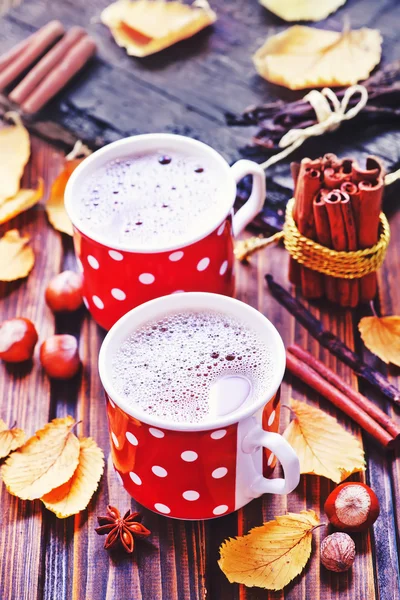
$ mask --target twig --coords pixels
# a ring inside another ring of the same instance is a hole
[[[347,346],[339,338],[329,331],[324,330],[322,323],[315,317],[311,313],[302,303],[295,298],[274,280],[271,274],[267,274],[265,278],[272,294],[307,330],[322,345],[346,364],[359,376],[368,382],[395,403],[400,405],[400,391],[394,386],[378,371],[365,363]]]

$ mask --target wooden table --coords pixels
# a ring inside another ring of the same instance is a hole
[[[321,529],[315,531],[312,557],[304,573],[279,594],[230,584],[217,565],[219,546],[225,538],[246,532],[251,528],[285,512],[312,508],[322,516],[324,500],[335,485],[323,478],[303,476],[298,489],[287,498],[267,496],[255,500],[237,513],[208,522],[174,521],[144,510],[144,522],[152,532],[150,543],[139,543],[135,557],[111,558],[103,548],[104,539],[95,535],[96,515],[103,514],[108,503],[127,509],[141,510],[119,485],[110,461],[108,434],[103,395],[97,371],[97,356],[104,334],[84,311],[71,317],[54,317],[44,303],[44,290],[51,277],[62,270],[76,267],[71,240],[55,231],[48,224],[42,204],[0,228],[2,233],[12,226],[31,235],[36,258],[35,267],[28,279],[0,286],[1,320],[20,315],[34,320],[42,341],[52,334],[68,332],[78,336],[84,368],[80,378],[68,383],[50,383],[39,366],[37,348],[33,365],[20,367],[0,366],[0,417],[9,423],[15,421],[31,435],[52,418],[71,414],[82,422],[80,433],[94,437],[104,450],[108,466],[88,510],[72,519],[60,520],[44,509],[40,501],[24,502],[12,497],[0,484],[0,599],[5,600],[254,600],[268,599],[307,600],[332,599],[361,600],[395,600],[400,598],[399,558],[397,544],[399,514],[400,462],[363,437],[369,466],[364,478],[375,490],[380,500],[381,515],[370,535],[356,536],[357,559],[351,572],[337,576],[320,567],[318,552]],[[237,265],[237,297],[257,308],[272,320],[288,345],[295,341],[313,352],[355,387],[358,382],[351,371],[318,345],[269,294],[264,283],[264,273],[271,272],[283,285],[288,286],[286,275],[287,256],[282,248],[274,247],[254,257],[250,266]],[[215,128],[223,130],[222,117],[217,121],[214,116],[222,96],[220,91],[211,111],[206,115],[199,105],[190,107],[177,93],[171,101],[171,113],[164,95],[162,113],[158,115],[158,129],[168,129],[172,118],[183,130],[187,121],[193,125],[203,114],[198,138],[213,140],[227,156],[237,155],[237,148],[247,135],[241,131],[215,137]],[[400,210],[391,215],[393,242],[379,277],[381,310],[383,314],[400,314],[400,287],[397,282],[400,263]],[[311,309],[327,327],[385,371],[393,383],[400,385],[399,371],[387,369],[365,352],[358,337],[356,325],[362,312],[341,311],[315,304]],[[236,23],[241,36],[251,36],[254,18],[267,20],[260,6],[247,0],[220,0],[221,22],[219,30],[226,45],[229,41],[228,24]],[[34,182],[39,175],[45,178],[47,198],[49,186],[61,166],[61,152],[38,139],[33,139],[32,158],[24,177],[25,183]],[[239,90],[239,79],[244,70],[253,83],[248,99],[245,84],[238,97],[227,92],[227,104],[237,112],[256,97],[265,98],[266,85],[251,72],[247,54],[231,77],[235,84],[231,89]],[[320,406],[360,437],[360,430],[316,394],[287,375],[282,390],[282,402],[292,396]],[[378,5],[364,0],[349,0],[358,26],[378,19]],[[142,99],[156,110],[162,71],[155,73],[157,82],[151,96]],[[142,86],[150,86],[152,64],[135,75]],[[217,57],[213,78],[219,72],[228,77],[215,37]],[[133,114],[131,126],[139,131],[146,129],[141,117]],[[214,89],[209,87],[200,101],[216,98]],[[374,5],[376,13],[365,18],[362,7]],[[44,21],[44,3],[37,1],[37,15]],[[377,402],[392,414],[394,409],[376,396]],[[281,429],[288,423],[288,411],[282,411]],[[283,23],[269,15],[271,29]],[[376,399],[371,389],[359,386],[368,397]],[[59,11],[70,10],[74,2],[65,2]],[[54,13],[59,9],[55,2],[48,10]],[[323,152],[329,144],[324,140],[321,147]],[[239,51],[233,47],[232,51],[239,60]],[[202,37],[202,46],[207,45],[207,36]],[[94,8],[92,0],[83,5]],[[181,114],[176,111],[180,102]]]

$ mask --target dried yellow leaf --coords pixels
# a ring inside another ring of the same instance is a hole
[[[363,341],[366,347],[374,354],[387,364],[391,363],[400,367],[400,316],[379,317],[373,316],[371,317],[365,317],[360,320],[358,327]]]
[[[41,497],[69,480],[74,473],[78,464],[80,447],[78,439],[71,431],[76,422],[71,416],[54,419],[32,437],[19,449],[13,452],[1,469],[2,477],[8,491],[19,498],[32,500]]]
[[[220,559],[218,564],[230,582],[241,583],[249,587],[256,586],[271,590],[280,590],[301,573],[308,561],[311,554],[312,544],[312,530],[319,525],[319,518],[313,510],[309,510],[277,517],[261,526],[252,529],[247,535],[226,540],[220,547]]]
[[[302,402],[291,399],[291,410],[294,414],[294,418],[283,434],[298,456],[300,463],[300,473],[305,474],[313,474],[326,477],[337,483],[347,479],[351,474],[365,470],[365,463],[364,452],[361,444],[352,434],[348,432],[338,423],[336,419],[319,409]]]
[[[102,451],[93,439],[89,438],[81,438],[79,441],[80,445],[79,462],[77,467],[71,479],[42,497],[42,500],[47,509],[55,513],[58,518],[66,518],[85,509],[97,488],[104,469],[104,456]]]
[[[72,173],[85,158],[76,158],[78,159],[66,160],[63,171],[58,176],[53,183],[51,190],[50,196],[46,204],[46,210],[48,218],[52,226],[57,230],[72,236],[73,234],[73,229],[72,224],[66,212],[64,204],[64,195],[66,185]]]
[[[34,264],[34,254],[32,249],[27,245],[30,239],[28,235],[21,237],[18,230],[14,229],[7,232],[0,240],[0,281],[13,281],[27,276],[32,269]]]
[[[44,188],[42,179],[39,180],[37,189],[20,189],[15,196],[3,201],[0,205],[0,224],[5,223],[19,214],[33,207],[42,197]]]
[[[26,439],[26,435],[23,430],[15,427],[9,429],[5,422],[0,418],[0,459],[4,458],[10,454],[10,453],[23,445]]]
[[[14,118],[14,113],[8,113],[8,117],[15,120],[15,124],[10,126],[6,126],[0,129],[0,202],[5,199],[15,196],[20,188],[20,182],[25,166],[30,158],[30,142],[29,135],[21,120],[17,114]]]
[[[267,39],[266,43],[254,54],[253,60],[259,74],[267,80],[291,89],[299,89],[329,86],[329,87],[351,85],[367,78],[372,69],[380,62],[382,38],[378,30],[364,28],[357,30],[346,30],[341,33],[297,25]]]
[[[326,18],[330,14],[334,12],[341,6],[345,4],[346,0],[301,0],[299,3],[299,0],[259,0],[260,4],[281,18],[287,21],[319,21]]]
[[[209,6],[205,0],[195,3],[190,6],[177,1],[166,2],[165,0],[118,0],[104,9],[101,15],[102,22],[109,27],[116,42],[119,46],[124,47],[129,55],[140,57],[148,56],[168,47],[184,39],[191,37],[206,27],[215,22],[216,14]]]

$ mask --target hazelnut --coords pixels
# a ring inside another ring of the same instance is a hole
[[[355,559],[355,545],[353,540],[348,534],[340,532],[335,532],[324,539],[321,544],[321,563],[329,570],[337,572],[344,572],[351,568]]]
[[[380,509],[378,499],[372,489],[364,483],[356,482],[347,482],[338,486],[328,497],[323,508],[330,522],[335,528],[351,532],[358,532],[365,531],[375,522],[379,515]]]
[[[56,275],[50,282],[45,291],[45,299],[48,306],[53,312],[74,311],[78,309],[83,304],[82,291],[82,278],[80,274],[67,270]]]
[[[80,360],[77,341],[74,336],[66,334],[52,336],[43,343],[40,349],[40,360],[43,367],[49,377],[57,379],[70,379],[77,373],[80,367]]]
[[[33,354],[34,348],[38,340],[38,335],[35,326],[30,320],[23,318],[13,318],[3,322],[0,328],[0,358],[6,362],[16,363],[25,361],[32,358]]]

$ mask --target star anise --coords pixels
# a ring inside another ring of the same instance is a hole
[[[95,530],[98,535],[107,535],[104,546],[105,549],[111,549],[121,545],[127,553],[132,553],[134,549],[134,544],[135,538],[143,538],[149,536],[151,532],[140,523],[141,515],[137,512],[132,513],[129,509],[122,518],[120,513],[116,507],[109,505],[107,507],[107,516],[97,516],[99,526]]]

